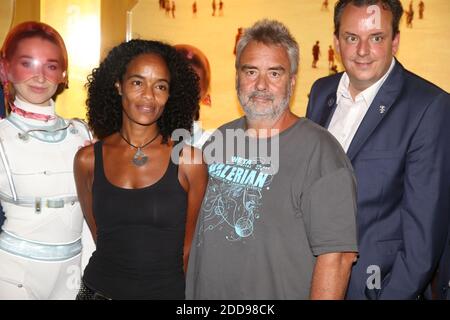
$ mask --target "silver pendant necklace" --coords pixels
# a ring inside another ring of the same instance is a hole
[[[132,159],[132,162],[134,165],[139,167],[145,165],[148,161],[148,156],[141,150],[144,148],[155,140],[159,135],[159,130],[157,133],[151,140],[141,146],[137,147],[131,143],[123,136],[121,131],[119,131],[119,133],[122,139],[129,145],[137,150]]]

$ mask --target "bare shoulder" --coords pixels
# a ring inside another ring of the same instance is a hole
[[[76,156],[75,154],[74,165],[75,167],[84,170],[92,170],[94,166],[95,157],[94,152],[94,145],[92,144],[87,146],[83,147],[77,151]]]

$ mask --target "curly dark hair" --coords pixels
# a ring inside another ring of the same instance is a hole
[[[198,76],[183,56],[173,47],[163,42],[146,40],[132,40],[120,44],[112,49],[101,63],[99,67],[94,69],[88,77],[88,81],[86,85],[88,92],[88,97],[86,101],[88,124],[100,140],[120,130],[122,125],[122,100],[115,86],[116,81],[121,82],[129,63],[136,57],[142,54],[151,53],[161,56],[167,65],[170,75],[169,97],[161,117],[156,121],[163,139],[163,143],[167,143],[174,129],[185,129],[190,131],[193,123],[193,116],[199,109],[199,94]]]

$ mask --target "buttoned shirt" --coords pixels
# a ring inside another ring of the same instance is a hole
[[[339,142],[345,151],[347,152],[352,140],[354,137],[363,119],[379,90],[391,72],[395,64],[395,59],[392,59],[390,67],[383,77],[381,78],[375,83],[357,95],[353,99],[350,92],[349,87],[350,80],[346,71],[341,78],[337,90],[336,102],[337,106],[329,125],[328,129]]]

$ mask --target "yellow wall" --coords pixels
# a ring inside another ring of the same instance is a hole
[[[125,40],[126,34],[126,12],[136,4],[138,0],[41,0],[41,21],[50,24],[60,32],[65,40],[69,56],[69,89],[64,91],[57,99],[56,105],[58,113],[65,117],[73,117],[86,118],[85,102],[86,98],[86,91],[84,87],[87,77],[91,72],[93,68],[97,67],[100,61],[100,57],[106,55],[111,48]]]
[[[0,47],[3,42],[6,35],[11,27],[16,25],[22,22],[31,20],[38,21],[40,20],[40,0],[0,0]]]
[[[65,117],[74,117],[85,118],[86,111],[85,107],[86,93],[84,86],[88,75],[94,67],[98,66],[100,51],[100,0],[41,0],[41,5],[40,9],[41,21],[50,25],[57,29],[61,34],[64,39],[68,51],[69,61],[69,89],[66,89],[62,94],[58,96],[56,103],[57,112]]]
[[[139,0],[121,0],[119,1],[103,0],[101,2],[101,33],[102,37],[101,50],[101,57],[105,57],[112,48],[125,40],[126,36],[127,11],[131,10],[136,5]]]
[[[29,21],[40,21],[40,0],[15,0],[15,12],[13,22],[13,26],[14,26],[22,22]]]
[[[3,42],[5,37],[11,26],[14,14],[14,0],[2,0],[0,8],[0,47]]]

